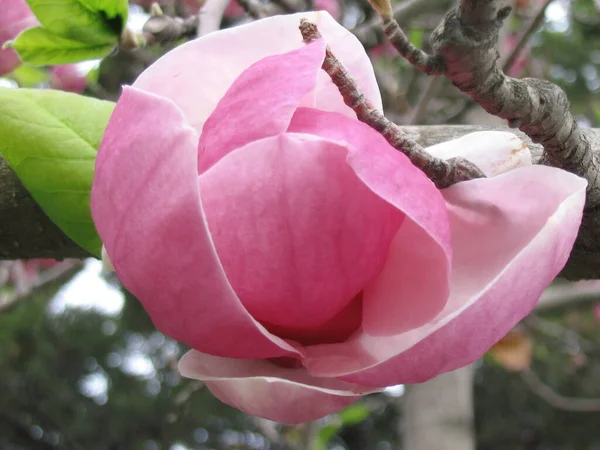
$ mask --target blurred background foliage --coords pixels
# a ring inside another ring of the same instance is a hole
[[[291,428],[248,416],[219,402],[197,381],[182,379],[176,371],[176,362],[186,349],[157,332],[136,299],[121,290],[116,280],[101,275],[98,261],[87,261],[84,270],[76,264],[42,282],[26,284],[53,269],[42,264],[24,271],[23,262],[0,262],[0,450],[70,449],[145,450],[227,449],[395,450],[401,448],[403,388],[399,386],[369,397],[339,413],[306,425]],[[520,337],[505,346],[503,357],[488,355],[475,365],[475,409],[477,448],[481,450],[600,450],[600,406],[589,399],[600,395],[600,303],[588,301],[530,316],[519,326]],[[508,71],[515,77],[534,76],[557,82],[567,93],[580,125],[600,127],[600,2],[596,0],[514,0],[514,12],[500,38],[499,47],[504,62],[522,44]],[[356,33],[372,55],[388,116],[400,124],[499,123],[442,79],[430,78],[414,71],[383,43],[376,27],[368,26],[374,15],[366,0],[348,0],[343,3],[324,3],[320,7],[338,7],[339,20]],[[63,88],[102,98],[117,99],[121,85],[129,83],[168,48],[152,47],[133,52],[124,50],[63,76],[54,69],[34,69],[24,66],[1,80],[1,84]],[[413,42],[427,49],[427,39],[450,4],[445,0],[407,0],[395,3],[402,13],[398,18]],[[132,6],[131,20],[143,23],[149,5]],[[240,12],[226,16],[223,26],[230,26],[248,19]],[[185,15],[190,12],[177,3],[164,6]]]
[[[100,274],[100,262],[89,260],[82,269],[78,266],[62,277],[7,302],[5,297],[15,288],[10,280],[3,288],[4,301],[0,302],[0,450],[48,449],[167,450],[205,449],[306,450],[390,450],[401,449],[403,389],[400,385],[369,396],[339,413],[302,426],[284,426],[246,415],[221,403],[200,382],[181,378],[176,371],[176,361],[186,349],[156,331],[136,299],[120,289],[114,279]],[[548,387],[561,398],[575,397],[574,403],[590,397],[600,397],[600,304],[590,300],[573,307],[553,309],[543,314],[532,315],[521,324],[518,338],[508,343],[504,358],[488,355],[475,365],[475,408],[477,448],[483,450],[527,449],[570,450],[594,450],[600,448],[600,405],[596,405],[596,412],[574,412],[548,401],[517,370],[537,372],[535,383]]]

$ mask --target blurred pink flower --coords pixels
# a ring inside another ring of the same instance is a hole
[[[318,10],[323,10],[328,12],[334,19],[338,20],[341,16],[341,12],[342,12],[339,0],[315,0],[314,4],[315,10],[320,11]]]
[[[369,52],[370,56],[374,58],[380,57],[384,57],[393,58],[399,56],[397,51],[390,42],[386,40],[385,42],[377,46],[370,49]]]
[[[1,49],[5,42],[15,38],[20,32],[26,29],[37,25],[38,23],[35,17],[29,8],[25,0],[0,0],[0,76],[4,75],[11,72],[21,64],[21,63],[15,51],[11,49]]]
[[[235,19],[245,14],[245,10],[243,8],[238,2],[237,0],[231,0],[228,5],[226,10],[225,11],[224,16],[230,19]]]
[[[531,49],[529,46],[525,46],[520,52],[516,59],[513,62],[508,73],[509,76],[515,77],[519,77],[527,67],[530,61],[531,55]],[[512,54],[519,41],[519,36],[513,33],[507,35],[502,46],[501,51],[505,58]]]
[[[199,379],[221,400],[250,414],[288,423],[305,422],[339,410],[364,395],[389,385],[420,382],[471,363],[491,347],[534,307],[542,292],[566,262],[577,233],[585,197],[586,181],[569,173],[545,166],[532,166],[526,146],[513,134],[497,132],[477,133],[429,149],[443,159],[463,155],[478,164],[490,178],[462,182],[440,192],[403,154],[390,147],[380,134],[358,121],[321,67],[325,48],[323,39],[304,46],[297,29],[302,16],[317,23],[327,43],[348,68],[373,104],[381,109],[381,100],[370,61],[357,39],[324,12],[273,17],[211,34],[176,48],[147,69],[120,98],[99,148],[92,197],[92,216],[122,283],[138,297],[160,331],[194,348],[179,361],[182,375]]]
[[[81,93],[85,90],[87,83],[86,73],[80,67],[75,64],[69,64],[67,65],[63,65],[55,66],[50,69],[50,86],[54,89],[77,93]]]

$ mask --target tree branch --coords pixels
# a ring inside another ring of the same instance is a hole
[[[74,243],[47,217],[21,183],[4,158],[0,154],[0,259],[45,258],[61,259],[66,258],[80,258],[92,256],[87,252]]]
[[[595,302],[600,301],[600,280],[584,280],[576,282],[556,284],[549,287],[545,290],[536,306],[537,311],[545,310],[554,308],[558,308],[576,303],[591,302]]]
[[[409,138],[399,126],[389,120],[366,99],[360,88],[342,63],[336,57],[327,45],[326,53],[322,67],[337,87],[345,102],[355,113],[358,119],[380,133],[392,147],[405,154],[415,166],[422,170],[434,183],[440,189],[447,187],[458,182],[485,177],[482,171],[475,165],[466,159],[458,157],[445,160],[435,157],[428,153],[415,141]],[[317,26],[305,19],[301,19],[300,29],[304,40],[306,43],[322,38]]]
[[[551,387],[547,385],[533,372],[529,368],[520,372],[521,378],[527,384],[531,391],[555,408],[568,411],[579,412],[593,412],[600,411],[600,398],[580,398],[563,396],[554,391]]]
[[[67,279],[82,268],[83,264],[82,260],[73,260],[69,261],[65,261],[53,267],[46,269],[21,289],[16,289],[13,293],[5,295],[0,295],[0,312],[5,312],[13,308],[18,303],[29,296],[34,290],[51,283]]]
[[[499,67],[498,33],[511,8],[506,6],[503,0],[459,0],[458,5],[449,11],[443,21],[433,33],[430,40],[434,55],[429,55],[411,44],[392,15],[390,0],[370,0],[383,20],[384,33],[399,52],[418,69],[429,74],[443,74],[460,90],[468,95],[488,112],[506,120],[511,128],[518,128],[525,133],[535,142],[543,144],[544,153],[539,162],[567,170],[588,180],[586,204],[581,228],[568,264],[562,275],[570,279],[600,278],[600,158],[598,152],[600,148],[600,135],[593,130],[580,128],[570,111],[570,106],[565,92],[552,82],[531,78],[517,79],[506,76]]]
[[[401,25],[406,25],[416,17],[425,14],[429,14],[434,11],[444,8],[450,3],[449,0],[406,0],[394,5],[393,10],[394,17]],[[352,31],[355,35],[367,49],[375,47],[383,42],[385,38],[379,18],[375,18],[355,27]]]

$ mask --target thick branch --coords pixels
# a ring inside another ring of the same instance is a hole
[[[499,67],[498,33],[503,22],[510,12],[510,7],[505,6],[504,0],[460,0],[455,8],[448,12],[441,25],[433,32],[430,41],[434,54],[429,56],[412,45],[393,18],[389,0],[370,0],[381,16],[385,33],[399,52],[417,68],[429,74],[441,73],[463,92],[467,94],[488,112],[506,120],[511,128],[518,128],[525,133],[535,142],[543,145],[544,153],[539,163],[562,168],[585,178],[588,182],[586,205],[583,221],[569,263],[562,274],[569,279],[600,278],[600,155],[600,134],[593,130],[580,128],[571,113],[566,94],[556,85],[547,81],[530,78],[517,79],[506,76]]]
[[[522,130],[535,142],[541,143],[545,150],[544,163],[568,170],[589,180],[586,208],[594,208],[600,205],[600,160],[592,148],[598,148],[599,141],[594,141],[588,131],[579,128],[571,112],[566,94],[556,85],[550,82],[531,78],[517,79],[506,76],[499,67],[498,34],[504,20],[511,11],[502,0],[461,0],[458,5],[448,13],[442,23],[433,33],[430,41],[434,54],[429,56],[410,43],[395,20],[387,14],[382,14],[385,33],[400,53],[418,69],[430,74],[444,74],[457,87],[472,98],[488,112],[508,121],[509,126]]]
[[[63,234],[57,226],[52,223],[25,189],[6,161],[0,156],[0,259],[41,258],[52,258],[56,259],[89,257],[89,253],[79,247]]]
[[[194,37],[197,32],[199,22],[198,15],[194,15],[184,19],[177,17],[173,17],[165,15],[158,15],[149,18],[143,27],[143,33],[146,45],[157,43],[158,44],[165,44],[186,37]]]

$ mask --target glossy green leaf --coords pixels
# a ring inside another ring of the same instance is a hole
[[[128,4],[126,0],[27,0],[28,4],[43,27],[56,36],[89,44],[115,44],[120,35],[126,23],[128,11]]]
[[[111,52],[115,48],[115,43],[103,44],[89,44],[73,40],[63,38],[54,34],[43,27],[35,27],[26,30],[18,35],[16,39],[8,44],[8,45],[16,50],[23,61],[30,64],[39,66],[44,65],[53,65],[73,63],[91,59],[102,58]]]
[[[22,182],[51,220],[59,226],[73,241],[96,256],[100,254],[101,242],[92,220],[89,205],[96,153],[104,130],[114,107],[113,103],[59,91],[0,88],[0,152],[8,162]]]

